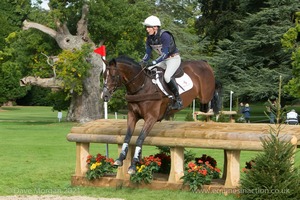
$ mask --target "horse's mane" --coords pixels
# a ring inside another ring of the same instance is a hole
[[[141,67],[138,62],[137,62],[132,58],[126,55],[122,55],[114,59],[118,62],[120,62],[125,63],[130,65],[134,65],[132,66],[137,67],[141,68]]]

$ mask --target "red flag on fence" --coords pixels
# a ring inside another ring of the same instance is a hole
[[[105,45],[103,45],[93,51],[96,53],[99,54],[104,57],[106,56],[106,50]]]

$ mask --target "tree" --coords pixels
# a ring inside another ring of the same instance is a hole
[[[266,1],[262,8],[258,9],[256,13],[250,13],[242,19],[237,21],[240,27],[239,32],[234,32],[231,39],[224,39],[218,42],[218,48],[216,53],[212,60],[216,70],[217,77],[222,80],[225,90],[234,91],[237,96],[240,96],[242,101],[258,101],[267,98],[277,93],[275,85],[279,82],[279,75],[283,76],[283,83],[287,82],[291,73],[290,60],[288,56],[283,50],[280,41],[282,36],[291,24],[290,17],[290,12],[300,5],[292,1],[279,2],[275,0]]]
[[[102,117],[100,99],[100,77],[102,70],[102,61],[99,55],[92,52],[97,46],[94,41],[100,45],[105,43],[111,56],[122,54],[130,54],[136,57],[141,57],[141,53],[137,49],[138,45],[143,50],[143,38],[136,40],[137,37],[143,30],[141,23],[144,18],[142,14],[150,7],[146,6],[151,1],[138,3],[116,0],[107,2],[102,0],[89,1],[88,4],[80,0],[70,0],[62,2],[57,0],[51,0],[49,4],[51,11],[41,11],[41,13],[32,13],[28,20],[24,20],[24,29],[36,29],[52,37],[63,51],[57,52],[58,56],[53,56],[52,52],[45,52],[44,54],[52,58],[55,64],[46,70],[37,71],[29,70],[36,75],[43,75],[39,78],[34,79],[35,84],[31,81],[29,84],[41,85],[45,79],[55,81],[47,86],[58,88],[62,88],[67,92],[71,98],[71,102],[68,113],[67,120],[84,122]],[[40,64],[46,58],[41,54],[36,60]],[[28,83],[26,78],[33,80],[30,76],[24,78],[24,84]],[[82,6],[82,15],[78,15],[79,10]],[[36,21],[36,22],[29,21],[31,16]],[[36,16],[43,15],[42,20]],[[116,23],[111,24],[112,20]]]
[[[241,12],[243,12],[239,8],[240,4],[240,0],[197,0],[201,3],[201,7],[202,15],[198,19],[196,25],[197,30],[199,35],[203,38],[208,37],[211,41],[216,42],[225,38],[230,39],[233,32],[237,31],[237,25],[235,22],[236,19],[240,19],[242,17]]]
[[[291,53],[291,57],[293,70],[293,76],[284,89],[291,95],[297,98],[300,98],[300,11],[298,11],[293,14],[293,19],[292,17],[295,26],[290,28],[289,29],[283,36],[282,40],[281,41],[283,46],[286,50],[287,53]]]
[[[163,1],[156,1],[155,7],[155,13],[151,13],[157,15],[161,19],[162,23],[162,29],[166,29],[170,31],[174,34],[176,41],[176,45],[178,46],[181,56],[183,60],[196,60],[203,59],[203,55],[199,55],[199,48],[198,37],[196,33],[195,25],[197,18],[201,13],[200,4],[195,0],[184,0],[180,1],[172,0],[165,0]]]
[[[72,35],[66,24],[58,20],[55,21],[57,29],[57,31],[41,24],[25,20],[22,27],[26,30],[32,28],[37,29],[47,34],[55,39],[60,48],[64,50],[59,56],[58,63],[58,67],[61,67],[59,79],[64,80],[64,89],[70,92],[71,97],[71,102],[68,113],[67,120],[70,121],[77,121],[84,122],[96,119],[101,118],[101,105],[99,104],[100,98],[100,76],[102,69],[102,61],[100,56],[88,50],[91,49],[95,49],[96,45],[91,40],[88,35],[87,22],[88,6],[84,5],[82,8],[82,14],[80,19],[77,24],[77,31],[76,35]],[[84,44],[89,44],[88,48],[83,47]],[[35,83],[39,86],[39,81]],[[54,77],[54,81],[56,81],[56,77]],[[80,81],[75,81],[79,79]]]
[[[241,199],[245,200],[260,199],[295,199],[295,200],[300,198],[300,191],[299,187],[300,181],[300,175],[299,168],[295,168],[293,160],[295,153],[295,147],[289,142],[283,140],[284,136],[277,136],[273,133],[271,133],[268,138],[262,140],[263,149],[264,147],[263,153],[258,154],[254,159],[254,165],[241,179]]]
[[[1,26],[0,31],[0,106],[4,103],[8,101],[15,101],[19,97],[25,96],[27,88],[19,88],[19,80],[22,76],[22,70],[20,66],[17,61],[13,63],[12,59],[14,59],[14,53],[11,48],[6,46],[7,42],[9,43],[11,38],[15,33],[15,32],[21,28],[21,22],[25,17],[28,13],[30,8],[30,0],[24,1],[17,0],[12,2],[12,1],[5,0],[1,2],[0,13],[0,22]]]

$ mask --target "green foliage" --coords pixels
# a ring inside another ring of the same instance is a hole
[[[135,1],[133,4],[127,1],[119,0],[113,0],[109,1],[103,0],[94,0],[90,2],[90,13],[88,17],[89,19],[89,31],[94,42],[97,43],[104,41],[107,48],[107,54],[110,57],[115,57],[119,55],[125,54],[130,56],[136,59],[141,59],[144,53],[144,37],[147,35],[142,24],[141,24],[151,11],[155,9],[153,1],[148,0],[144,1]]]
[[[6,48],[7,42],[7,38],[12,32],[14,36],[19,29],[20,29],[22,21],[26,16],[29,12],[30,6],[30,1],[17,0],[13,1],[5,0],[1,1],[0,14],[0,22],[1,26],[0,31],[0,105],[5,102],[10,100],[14,100],[25,95],[27,88],[21,88],[19,85],[19,81],[22,76],[22,63],[17,61],[20,61],[15,53],[19,50],[18,49],[10,48]]]
[[[83,45],[81,50],[72,50],[74,51],[67,50],[63,50],[63,52],[58,56],[59,58],[60,59],[56,62],[54,67],[56,68],[57,78],[61,78],[64,82],[63,81],[63,86],[65,91],[75,92],[79,94],[81,94],[83,90],[83,81],[88,75],[88,70],[91,68],[91,64],[86,61],[86,60],[91,52],[92,51],[89,45]]]
[[[31,86],[31,88],[24,97],[17,99],[17,103],[18,105],[37,106],[50,106],[51,104],[51,103],[47,97],[50,92],[51,94],[51,89],[47,88],[43,88],[38,86]]]
[[[194,121],[193,114],[194,113],[190,112],[186,114],[185,121]]]
[[[158,146],[156,147],[159,151],[159,153],[164,153],[162,154],[170,155],[170,147],[162,146]]]
[[[126,108],[127,104],[127,100],[126,102],[125,97],[126,92],[124,88],[123,89],[119,89],[114,92],[112,97],[109,101],[108,103],[108,107],[111,112],[117,112],[121,109],[122,109]]]
[[[242,17],[241,13],[241,9],[239,9],[240,1],[235,0],[227,1],[223,0],[219,1],[213,0],[199,0],[201,6],[202,16],[198,18],[196,25],[197,30],[199,35],[204,38],[207,37],[214,42],[227,38],[231,38],[232,34],[236,31],[238,31],[238,27],[235,21],[237,19],[241,19]]]
[[[272,95],[277,93],[276,88],[273,84],[277,84],[279,75],[283,76],[283,84],[286,84],[290,78],[291,72],[291,62],[287,53],[282,49],[280,41],[282,36],[291,25],[290,14],[299,4],[292,1],[286,1],[282,2],[278,6],[278,1],[269,0],[264,2],[263,6],[250,14],[244,16],[239,20],[234,20],[239,27],[239,31],[232,34],[230,38],[219,41],[215,55],[211,60],[215,68],[217,78],[221,80],[224,87],[224,91],[232,91],[243,100],[247,100],[248,102],[266,99]],[[252,5],[250,1],[246,1],[243,6]]]
[[[0,105],[10,100],[14,101],[15,100],[19,97],[24,96],[26,93],[27,88],[23,87],[24,88],[20,88],[19,81],[21,77],[20,70],[20,66],[18,66],[14,63],[10,62],[1,63],[1,60],[0,62]]]
[[[51,68],[47,64],[45,61],[41,63],[41,60],[45,60],[45,57],[39,52],[48,52],[53,46],[44,43],[44,38],[45,36],[40,33],[28,31],[29,32],[12,32],[5,38],[6,46],[3,51],[0,51],[0,77],[1,75],[0,84],[0,88],[2,100],[0,100],[4,102],[8,100],[15,100],[24,96],[29,88],[27,87],[20,87],[19,80],[25,76],[29,75],[35,75],[43,77],[48,76],[53,73]]]
[[[1,1],[0,14],[0,22],[1,26],[0,31],[0,52],[5,46],[5,38],[12,32],[16,31],[21,27],[22,21],[28,14],[31,7],[30,6],[30,1],[18,0],[10,1],[12,0],[3,0]]]
[[[64,110],[68,110],[70,103],[70,98],[68,98],[68,94],[65,92],[61,90],[60,91],[52,92],[48,94],[47,98],[50,103],[51,104],[53,112],[55,110],[60,111]]]
[[[299,79],[300,72],[300,48],[299,44],[300,32],[300,12],[297,12],[293,15],[295,15],[295,26],[290,28],[283,36],[281,40],[282,46],[286,49],[287,53],[293,52],[291,54],[292,65],[293,69],[293,76],[286,86],[284,88],[289,94],[299,99],[300,95],[300,77]]]
[[[184,153],[184,162],[187,163],[193,160],[194,160],[195,156],[195,153],[193,151],[189,150],[186,150],[185,148]]]

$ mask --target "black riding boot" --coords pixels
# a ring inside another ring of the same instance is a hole
[[[177,85],[174,79],[170,79],[172,80],[168,83],[167,84],[170,90],[171,90],[175,97],[175,101],[172,106],[173,111],[174,110],[178,110],[182,109],[183,106],[181,98],[178,91]]]

